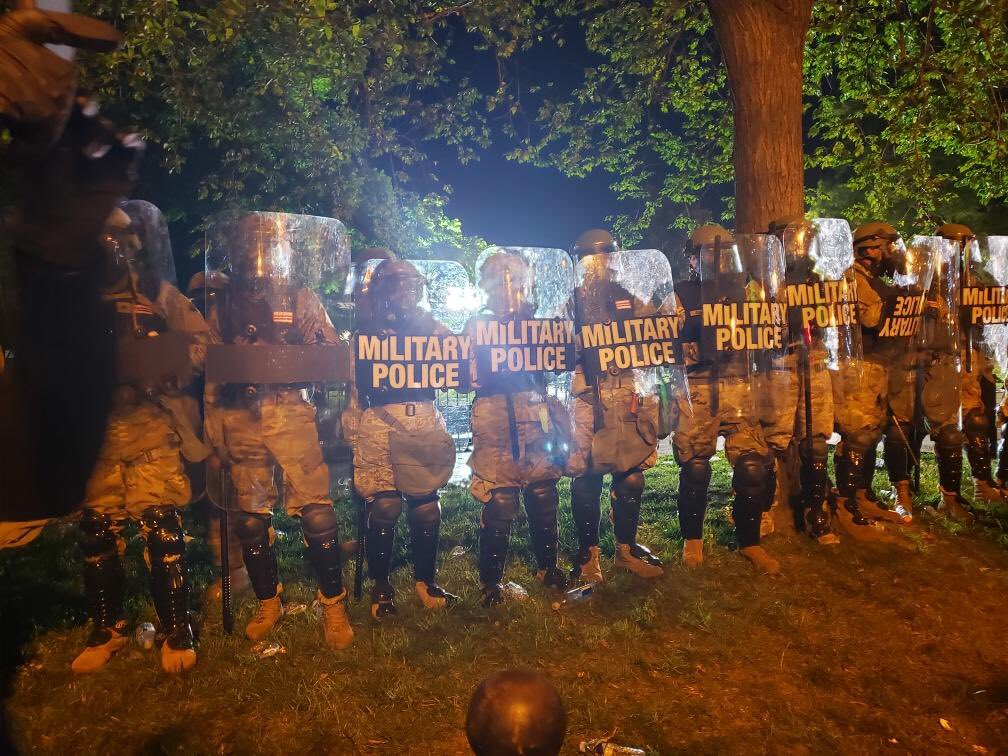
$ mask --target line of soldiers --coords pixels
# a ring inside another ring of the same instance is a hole
[[[739,552],[762,573],[777,574],[781,565],[760,545],[778,509],[821,544],[837,543],[837,531],[863,541],[890,538],[882,523],[901,524],[911,519],[910,464],[919,465],[923,417],[935,442],[944,509],[953,517],[971,517],[971,506],[959,495],[962,449],[967,448],[978,501],[1004,501],[1008,482],[1008,443],[1001,453],[1000,485],[991,477],[994,367],[985,347],[1004,360],[1004,330],[967,325],[959,311],[962,276],[998,291],[1008,285],[1004,260],[983,257],[968,228],[949,225],[906,246],[889,224],[870,223],[851,233],[845,221],[786,219],[762,234],[739,234],[708,224],[693,233],[689,277],[674,284],[668,260],[656,250],[621,250],[607,231],[588,231],[567,251],[532,247],[493,247],[477,260],[478,289],[457,262],[399,260],[388,250],[366,250],[352,261],[346,231],[336,219],[254,212],[222,216],[209,224],[205,272],[193,278],[187,298],[176,287],[165,218],[149,203],[131,200],[113,212],[105,225],[104,299],[116,315],[120,385],[80,520],[85,582],[93,630],[72,668],[79,673],[100,669],[126,642],[122,527],[129,518],[140,523],[162,637],[161,662],[168,673],[189,669],[196,661],[180,508],[204,492],[191,486],[185,465],[206,464],[208,497],[230,518],[219,546],[231,587],[243,570],[259,603],[244,632],[252,640],[265,638],[284,614],[270,514],[279,503],[300,523],[307,558],[316,576],[325,640],[335,650],[352,644],[339,529],[326,454],[335,440],[318,430],[331,385],[343,387],[341,436],[353,448],[352,494],[362,516],[358,547],[372,581],[371,614],[379,621],[397,613],[391,575],[396,523],[406,510],[416,597],[425,608],[438,609],[459,601],[437,582],[441,490],[453,474],[456,446],[435,403],[436,390],[474,391],[470,492],[481,504],[478,567],[482,605],[491,607],[508,599],[503,582],[513,524],[523,503],[539,582],[551,591],[604,580],[599,536],[604,476],[609,476],[616,565],[644,579],[663,575],[661,560],[638,540],[646,470],[657,462],[659,440],[670,436],[681,471],[678,505],[685,565],[701,565],[712,460],[720,436],[733,469],[731,511]],[[571,504],[578,544],[569,573],[559,565],[558,481],[571,477]],[[899,497],[892,511],[871,492],[875,448],[884,433],[886,464]],[[827,472],[827,440],[837,429],[836,491]],[[330,314],[352,305],[353,323],[339,333]]]

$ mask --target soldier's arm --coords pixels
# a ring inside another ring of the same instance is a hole
[[[327,344],[335,344],[339,341],[339,337],[322,303],[315,292],[307,288],[303,288],[298,291],[296,302],[298,310],[298,321],[301,326],[301,335],[304,344],[322,343]]]
[[[856,277],[857,283],[857,298],[859,319],[861,324],[870,328],[876,327],[881,320],[884,303],[881,297],[871,284],[866,276],[859,273]]]
[[[205,362],[207,345],[211,340],[210,328],[207,322],[189,299],[173,286],[166,284],[161,288],[160,303],[169,326],[174,331],[182,332],[191,335],[190,358],[195,369],[201,370]]]

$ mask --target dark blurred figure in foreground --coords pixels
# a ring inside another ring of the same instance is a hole
[[[120,37],[109,25],[77,15],[20,8],[0,17],[0,119],[13,138],[7,161],[20,176],[21,203],[5,232],[11,243],[11,260],[5,260],[0,301],[0,344],[4,353],[0,370],[0,546],[31,541],[44,520],[73,511],[84,499],[84,488],[99,451],[114,386],[116,359],[111,314],[99,297],[100,230],[117,201],[128,194],[143,143],[134,135],[123,135],[98,114],[93,104],[75,95],[76,66],[43,46],[48,42],[99,51],[113,50]]]
[[[477,756],[554,756],[560,752],[566,735],[567,718],[563,703],[554,685],[546,676],[529,670],[504,670],[491,675],[478,685],[470,700],[466,718],[466,733],[471,748]]]

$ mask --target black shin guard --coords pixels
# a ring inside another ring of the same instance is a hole
[[[806,443],[801,445],[801,453],[806,459],[801,468],[801,477],[803,496],[804,523],[813,538],[818,538],[829,532],[829,521],[828,506],[829,484],[827,465],[827,448],[826,439],[816,438],[812,440],[811,451]],[[807,458],[810,453],[812,458]]]
[[[678,515],[682,534],[685,540],[699,540],[703,538],[703,525],[705,517],[709,492],[709,485],[712,473],[709,459],[693,458],[681,464],[678,500]]]
[[[334,508],[328,504],[311,504],[303,507],[300,515],[302,531],[306,548],[306,555],[316,574],[320,591],[325,598],[333,598],[343,593],[341,545],[339,539],[339,520]]]
[[[390,586],[391,563],[393,554],[396,524],[402,511],[403,504],[402,495],[396,491],[378,493],[371,503],[369,509],[366,545],[368,573],[374,581],[376,588],[384,589]]]
[[[934,440],[940,486],[944,491],[958,494],[960,490],[962,477],[962,446],[965,439],[961,431],[954,426],[945,426],[939,430]]]
[[[642,497],[645,484],[643,472],[637,468],[624,473],[613,473],[611,492],[613,523],[615,540],[619,543],[634,546],[637,542],[637,530],[639,525]]]
[[[556,480],[535,481],[524,489],[524,502],[527,514],[531,543],[539,570],[549,570],[557,568],[558,558],[558,519],[559,497]]]
[[[740,456],[735,462],[732,481],[732,485],[735,493],[732,508],[737,543],[740,549],[760,544],[760,524],[762,513],[768,509],[772,501],[775,484],[772,472],[772,463],[753,453],[747,453]]]
[[[415,581],[424,583],[429,586],[436,585],[437,556],[441,518],[441,509],[438,496],[436,492],[424,497],[406,497],[408,508],[407,515],[410,533],[410,543]]]
[[[1003,486],[1008,485],[1008,424],[1006,424],[1004,430],[999,457],[998,474],[998,478]]]
[[[81,533],[80,543],[84,558],[83,573],[89,615],[96,629],[112,628],[124,621],[125,572],[119,550],[119,541],[112,518],[91,509],[84,509],[79,526]]]
[[[271,516],[238,511],[234,516],[234,531],[241,544],[243,559],[254,593],[260,601],[276,597],[279,582],[276,557],[270,538]]]
[[[180,517],[174,506],[147,507],[140,520],[145,534],[151,574],[151,592],[157,615],[170,647],[179,650],[193,647],[192,631],[189,622],[189,590],[185,558],[185,539]]]
[[[579,557],[586,559],[590,548],[599,544],[599,538],[601,511],[601,493],[603,485],[602,475],[584,475],[573,479],[571,485],[571,497],[572,515],[578,540]]]
[[[972,477],[979,480],[990,481],[991,475],[992,458],[990,440],[990,426],[982,409],[974,409],[967,413],[963,420],[967,456],[971,469]]]
[[[903,423],[891,422],[886,431],[883,449],[883,456],[890,482],[894,484],[905,481],[910,480],[911,454],[910,444],[913,445],[914,429],[910,423]]]
[[[480,581],[486,587],[496,586],[502,581],[507,561],[511,530],[518,510],[518,490],[514,488],[503,488],[492,491],[490,501],[485,504],[482,519],[479,545],[480,549],[479,564]]]

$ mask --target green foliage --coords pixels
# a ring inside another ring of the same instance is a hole
[[[909,231],[923,230],[939,219],[956,219],[993,232],[1008,199],[1008,115],[1004,98],[1008,87],[1008,26],[1004,3],[993,0],[905,0],[896,4],[880,0],[818,0],[805,55],[806,148],[809,179],[817,184],[807,194],[811,212],[849,217],[855,223],[870,216],[905,221]],[[733,169],[731,158],[732,117],[722,61],[705,3],[698,0],[609,3],[543,2],[545,11],[583,28],[588,49],[599,57],[573,89],[534,82],[512,100],[523,106],[538,96],[533,126],[522,136],[512,158],[555,167],[574,177],[600,169],[612,176],[612,188],[632,209],[613,220],[623,239],[661,244],[671,231],[691,227],[724,207],[723,220],[731,221]]]
[[[479,107],[477,91],[466,78],[452,74],[451,43],[459,30],[451,10],[431,10],[405,0],[352,4],[322,0],[269,2],[103,2],[80,2],[76,9],[113,22],[125,34],[122,48],[108,55],[85,57],[82,86],[99,96],[104,108],[118,123],[138,125],[149,145],[140,193],[153,199],[174,219],[194,228],[207,214],[229,207],[252,207],[337,216],[355,229],[360,240],[423,254],[444,246],[469,255],[480,243],[464,237],[457,222],[444,216],[446,192],[426,152],[431,141],[452,145],[464,162],[487,144],[488,128]],[[485,3],[471,11],[471,23],[492,39],[500,38],[493,21],[509,4]]]

